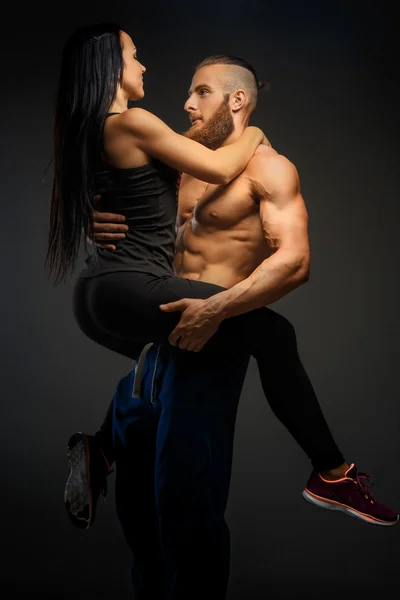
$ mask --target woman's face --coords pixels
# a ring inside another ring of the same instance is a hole
[[[144,97],[143,78],[143,74],[146,70],[144,66],[139,61],[137,57],[137,50],[130,36],[124,32],[121,32],[121,41],[123,53],[124,68],[121,87],[127,94],[129,100],[139,100]]]

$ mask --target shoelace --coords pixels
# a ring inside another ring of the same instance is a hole
[[[374,485],[370,478],[370,476],[366,473],[361,472],[357,474],[357,478],[353,479],[355,483],[359,486],[360,493],[362,493],[366,500],[370,500],[371,503],[374,503],[374,499],[369,489]]]

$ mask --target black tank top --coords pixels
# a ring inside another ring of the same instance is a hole
[[[96,247],[93,252],[85,261],[84,267],[79,274],[80,277],[90,277],[117,271],[135,271],[160,276],[173,276],[173,263],[175,251],[175,226],[177,210],[177,188],[179,172],[153,158],[150,163],[139,167],[123,169],[115,168],[101,161],[93,180],[92,190],[94,194],[101,193],[101,199],[95,206],[99,211],[117,213],[126,216],[125,224],[129,227],[125,239],[113,244],[118,248],[114,251]]]

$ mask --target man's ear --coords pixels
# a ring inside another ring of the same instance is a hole
[[[240,89],[238,90],[237,90],[231,94],[230,105],[231,109],[233,112],[237,112],[239,110],[245,105],[247,100],[247,96],[245,91],[241,89]]]

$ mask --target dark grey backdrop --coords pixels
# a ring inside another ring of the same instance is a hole
[[[116,0],[112,2],[54,3],[7,7],[2,27],[2,98],[1,224],[2,258],[1,297],[2,313],[1,490],[2,555],[1,591],[8,600],[39,592],[44,598],[130,598],[129,555],[113,510],[113,475],[106,504],[99,507],[97,525],[89,532],[74,531],[63,510],[63,487],[67,475],[66,442],[73,430],[94,430],[100,421],[119,378],[131,368],[130,362],[94,344],[80,333],[71,314],[72,283],[54,288],[43,275],[50,189],[42,184],[42,175],[51,155],[52,111],[61,50],[66,37],[78,26],[99,20],[116,20],[131,33],[148,70],[145,77],[146,97],[143,104],[181,132],[188,124],[182,109],[194,65],[210,53],[235,53],[252,62],[262,78],[272,80],[271,91],[261,96],[254,122],[263,128],[275,147],[298,166],[309,214],[313,272],[309,283],[275,305],[296,326],[301,353],[333,431],[348,460],[374,475],[377,497],[400,509],[399,461],[398,308],[398,124],[399,80],[394,76],[398,57],[394,3],[221,1],[132,3]],[[228,517],[232,533],[232,581],[229,599],[253,598],[356,598],[388,600],[398,597],[399,529],[380,528],[308,506],[300,495],[310,471],[308,460],[273,416],[262,395],[255,362],[251,362],[238,415],[234,466]]]

